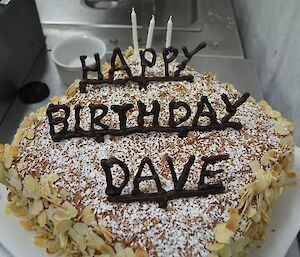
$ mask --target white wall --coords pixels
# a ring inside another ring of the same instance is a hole
[[[300,144],[300,0],[233,0],[235,10],[246,55],[248,59],[253,59],[256,65],[259,81],[263,91],[264,97],[273,107],[279,111],[290,120],[295,122],[297,143]]]

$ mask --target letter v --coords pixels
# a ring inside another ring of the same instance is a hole
[[[181,191],[183,188],[187,180],[191,166],[193,165],[195,160],[195,156],[193,155],[192,154],[189,158],[188,162],[185,164],[182,172],[178,180],[176,175],[172,159],[168,156],[166,157],[171,173],[175,191]]]

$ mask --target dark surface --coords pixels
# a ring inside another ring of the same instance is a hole
[[[24,103],[29,104],[33,103],[37,103],[47,98],[48,97],[50,92],[49,89],[48,85],[42,82],[41,82],[35,81],[37,82],[30,82],[21,87],[18,93],[20,100]]]

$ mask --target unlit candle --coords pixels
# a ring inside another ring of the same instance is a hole
[[[137,26],[137,21],[136,14],[134,8],[132,8],[131,16],[132,30],[132,34],[134,50],[135,53],[138,53],[139,49],[138,41]]]
[[[146,44],[146,48],[151,48],[152,43],[153,35],[155,24],[155,19],[154,15],[152,15],[152,19],[150,21],[148,31],[147,39]]]
[[[166,40],[165,46],[166,48],[171,46],[172,30],[173,24],[172,20],[172,16],[170,16],[170,17],[167,24]]]

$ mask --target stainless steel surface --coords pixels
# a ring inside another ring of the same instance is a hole
[[[187,0],[183,1],[177,0],[145,0],[141,1],[137,0],[70,0],[57,0],[47,1],[39,0],[37,1],[43,22],[48,23],[58,23],[56,22],[72,24],[94,24],[122,26],[125,25],[129,26],[131,24],[130,17],[131,9],[133,6],[136,10],[139,25],[147,25],[152,14],[156,14],[156,26],[160,27],[165,26],[169,15],[173,15],[174,20],[176,20],[174,29],[201,31],[202,15],[201,1],[195,0]],[[143,23],[144,18],[145,16],[147,22]],[[54,12],[50,12],[50,10],[58,10]]]
[[[0,5],[1,9],[0,18],[0,124],[18,88],[23,82],[28,72],[42,48],[44,44],[44,38],[36,7],[34,0],[14,0],[4,5]]]
[[[6,5],[12,0],[2,0],[1,2],[0,0],[0,5]]]
[[[186,9],[181,6],[184,1],[156,1],[156,11],[157,26],[153,37],[154,48],[161,50],[165,43],[165,27],[169,15],[178,15],[173,18],[174,24],[174,29],[172,37],[172,41],[175,47],[181,47],[185,44],[190,50],[196,44],[201,41],[206,41],[208,45],[200,54],[210,56],[226,56],[238,58],[243,58],[244,56],[235,19],[230,0],[196,0],[197,11],[195,15],[193,6],[195,5],[194,1],[187,1]],[[75,34],[92,34],[101,38],[106,42],[110,51],[117,45],[122,49],[126,49],[128,45],[132,45],[131,38],[131,34],[130,17],[131,7],[136,5],[139,25],[139,34],[140,46],[143,47],[146,41],[145,24],[147,25],[154,8],[140,7],[141,2],[146,3],[150,0],[138,1],[121,1],[118,8],[104,9],[97,9],[84,6],[80,0],[53,0],[49,1],[41,0],[37,0],[37,4],[42,22],[45,29],[49,30],[52,36],[60,38],[66,37]],[[191,14],[191,18],[187,18]]]

